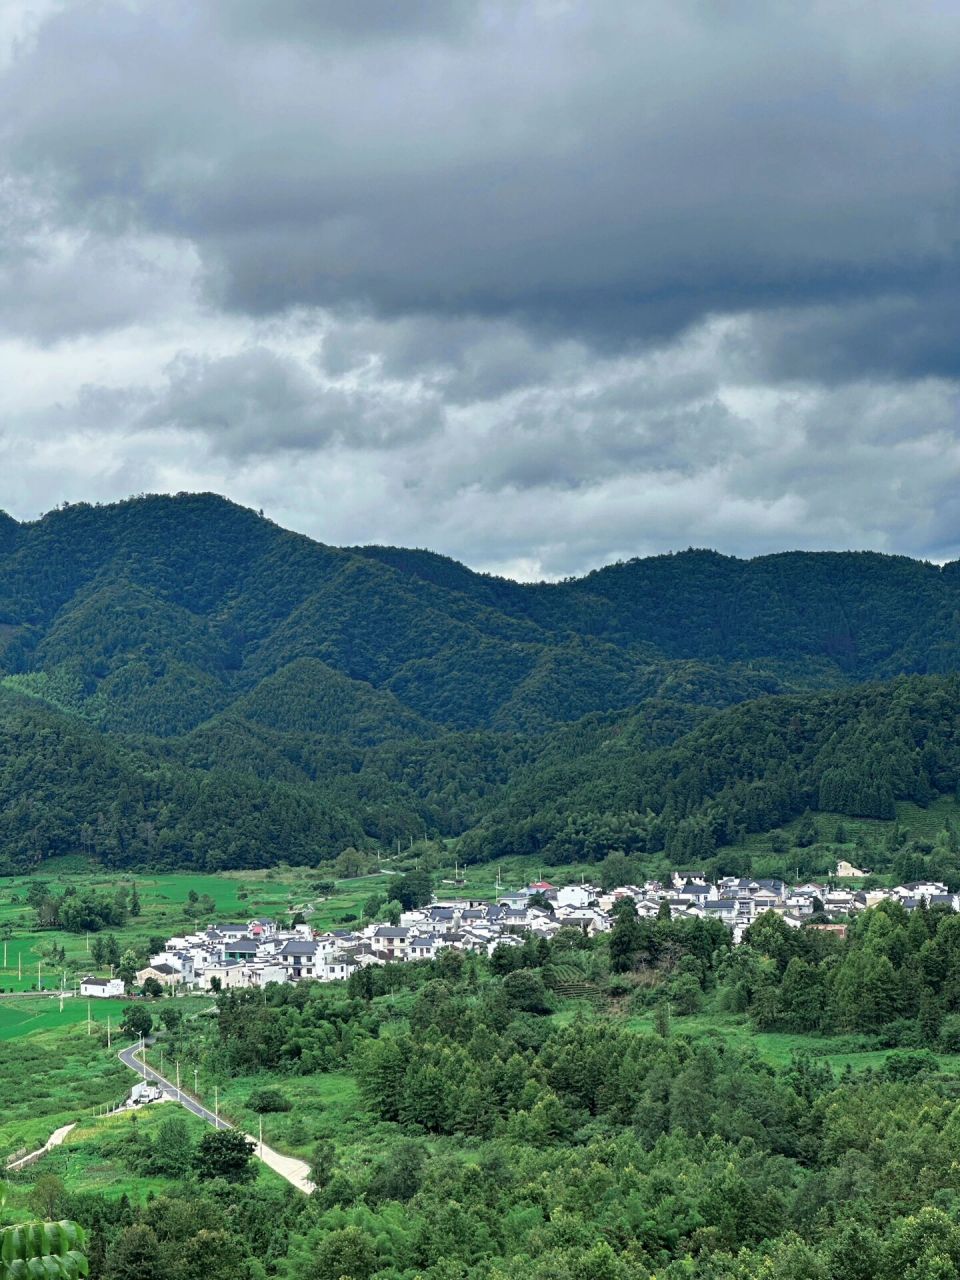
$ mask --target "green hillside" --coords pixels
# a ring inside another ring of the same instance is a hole
[[[889,820],[899,800],[924,804],[957,788],[957,683],[949,673],[960,669],[960,570],[870,553],[788,553],[744,561],[701,550],[631,561],[562,583],[525,585],[485,575],[429,551],[324,546],[211,494],[140,498],[104,507],[74,503],[27,524],[4,519],[0,541],[0,850],[7,870],[78,852],[108,865],[207,869],[324,861],[350,845],[369,848],[423,835],[460,838],[465,859],[534,854],[555,861],[597,860],[613,852],[703,860],[816,809]]]

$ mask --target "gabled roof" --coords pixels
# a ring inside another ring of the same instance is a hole
[[[306,940],[302,941],[292,940],[285,943],[277,954],[284,956],[297,956],[314,955],[316,951],[316,943],[312,940],[308,941]]]
[[[679,892],[685,895],[691,895],[699,897],[704,896],[708,896],[710,892],[710,886],[703,884],[699,884],[692,881],[688,880]]]

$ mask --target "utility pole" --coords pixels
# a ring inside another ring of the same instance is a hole
[[[194,1092],[198,1097],[198,1068],[196,1067],[194,1068],[195,1088]]]
[[[6,941],[4,942],[3,965],[4,969],[8,968],[7,967],[7,953],[8,945]]]
[[[41,968],[42,961],[38,960],[38,991],[42,991]]]
[[[215,1127],[219,1128],[219,1112],[218,1089],[218,1085],[215,1084]]]
[[[22,952],[18,952],[18,980],[22,980]]]
[[[261,1160],[263,1157],[263,1125],[262,1114],[259,1118],[259,1153]]]
[[[107,1043],[108,1051],[111,1047],[111,1020],[108,1014],[107,1023]]]
[[[160,1049],[160,1075],[163,1076],[163,1047],[161,1044]]]
[[[180,1081],[180,1064],[178,1059],[176,1062],[176,1083],[178,1102],[181,1098]]]
[[[88,998],[87,1005],[87,1032],[88,1036],[92,1034],[91,1002]]]

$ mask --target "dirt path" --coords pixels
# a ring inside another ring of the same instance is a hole
[[[51,1134],[44,1146],[8,1164],[7,1171],[16,1171],[34,1162],[51,1149],[62,1144],[66,1137],[76,1126],[76,1122],[59,1127]]]

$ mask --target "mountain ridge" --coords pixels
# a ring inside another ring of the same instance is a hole
[[[16,740],[56,773],[71,753],[97,763],[92,790],[71,774],[64,785],[112,832],[109,857],[182,860],[191,865],[250,865],[250,857],[280,858],[286,838],[295,860],[314,859],[345,843],[370,843],[424,830],[460,837],[484,824],[531,840],[554,841],[557,814],[531,803],[517,808],[510,795],[549,786],[550,754],[609,731],[630,744],[629,767],[641,775],[667,738],[645,733],[653,715],[682,737],[713,712],[743,725],[729,709],[761,699],[822,698],[822,715],[843,715],[842,691],[906,677],[941,678],[960,670],[960,573],[956,568],[872,552],[787,552],[745,560],[701,550],[629,560],[559,583],[523,584],[482,574],[437,553],[384,547],[336,548],[287,531],[253,511],[211,494],[142,497],[110,505],[70,504],[24,524],[0,520],[0,678],[9,751],[0,799],[16,817],[7,834],[20,864],[35,846],[60,849],[93,821],[89,814],[59,814],[42,768],[27,769],[31,788],[42,790],[45,819],[31,836],[17,792]],[[628,812],[630,789],[613,785],[601,751],[597,793]],[[477,856],[496,856],[510,836],[464,839]],[[689,811],[670,818],[678,830],[707,793],[698,782]],[[147,831],[168,830],[168,844],[130,828],[133,809]],[[867,794],[859,782],[828,784],[832,794]],[[118,812],[111,791],[136,794],[129,811]],[[728,828],[707,822],[713,848],[729,837]],[[571,805],[582,815],[590,796],[573,787]],[[889,725],[873,710],[876,733],[889,736]],[[731,808],[733,827],[742,826],[742,806]],[[46,735],[62,744],[48,759]],[[771,715],[770,734],[783,734],[783,725]],[[817,802],[815,778],[803,793]]]

